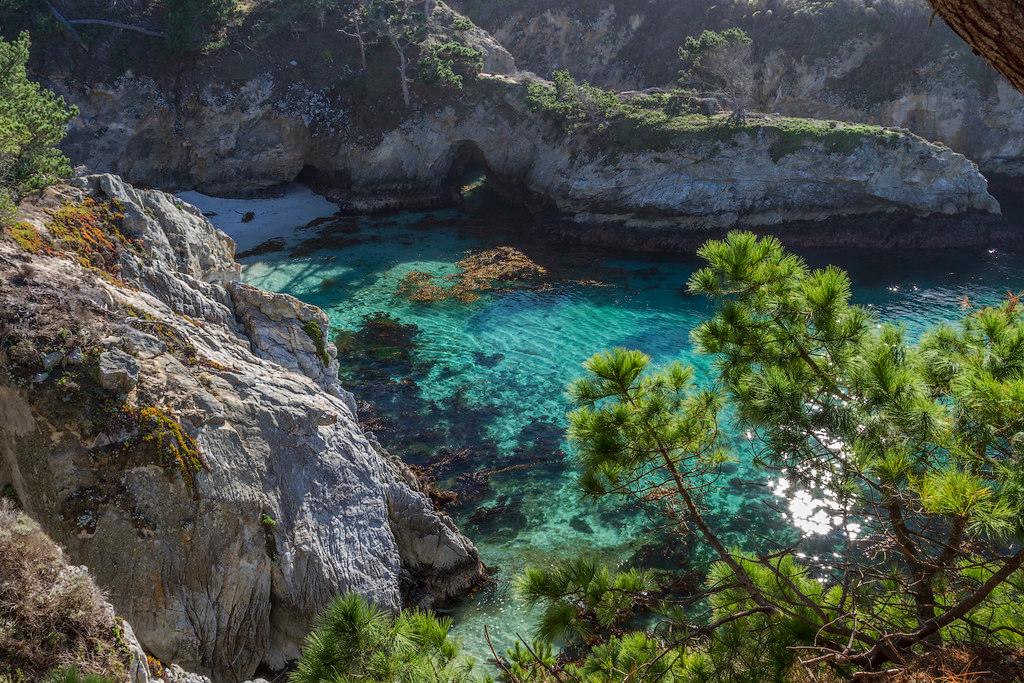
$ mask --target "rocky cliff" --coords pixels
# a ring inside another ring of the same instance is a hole
[[[470,166],[487,171],[498,188],[543,213],[544,219],[583,226],[575,233],[592,240],[618,239],[612,225],[657,232],[659,239],[635,246],[691,245],[730,227],[778,230],[781,224],[877,214],[945,217],[944,221],[896,226],[871,235],[825,227],[790,231],[791,243],[850,244],[923,244],[944,245],[990,242],[996,235],[987,217],[999,210],[976,166],[962,156],[904,131],[768,115],[736,127],[687,103],[664,102],[653,96],[594,95],[598,99],[568,103],[549,93],[550,83],[516,71],[512,58],[488,35],[438,2],[429,24],[431,41],[454,39],[481,52],[484,72],[452,87],[416,77],[410,108],[402,104],[394,53],[384,44],[371,45],[365,71],[354,43],[331,22],[291,28],[302,40],[255,36],[258,26],[243,25],[229,47],[174,67],[143,61],[134,69],[120,69],[114,56],[87,63],[41,53],[34,66],[48,84],[80,107],[82,113],[72,124],[66,146],[73,160],[89,169],[116,172],[137,183],[167,188],[196,188],[212,194],[237,195],[267,191],[297,178],[308,180],[353,211],[421,207],[452,201],[463,170]],[[125,39],[111,39],[95,49],[116,50]]]
[[[417,111],[388,131],[360,131],[360,123],[335,133],[324,133],[299,112],[282,111],[273,93],[278,86],[265,76],[234,91],[218,88],[219,98],[191,110],[180,136],[167,134],[179,113],[158,94],[133,81],[124,82],[112,93],[95,89],[74,99],[105,126],[76,128],[72,151],[94,168],[113,168],[152,185],[173,181],[216,193],[265,190],[298,177],[312,179],[351,210],[363,211],[431,205],[449,201],[461,168],[476,162],[503,187],[557,216],[584,225],[614,224],[677,231],[697,242],[713,231],[739,226],[755,228],[835,217],[893,213],[970,217],[958,238],[961,244],[987,240],[988,222],[974,217],[999,210],[976,167],[960,155],[903,132],[878,130],[859,133],[841,124],[815,123],[809,133],[795,128],[800,123],[766,116],[737,131],[725,125],[678,131],[669,126],[655,134],[626,125],[612,137],[587,126],[568,134],[557,120],[531,106],[528,93],[532,77],[484,77],[468,87],[464,104],[446,103]],[[350,110],[325,104],[324,114],[341,120],[356,115]],[[937,223],[927,229],[940,244],[946,240]],[[827,243],[832,232],[819,232],[808,241]],[[175,154],[188,140],[187,155]]]
[[[669,0],[610,0],[599,2],[569,2],[565,0],[527,0],[515,3],[495,3],[488,0],[454,0],[455,6],[493,33],[515,55],[521,67],[545,76],[562,67],[584,80],[620,90],[673,84],[679,68],[677,49],[687,36],[739,25],[753,37],[759,69],[754,99],[756,108],[781,114],[845,120],[906,128],[930,140],[941,141],[979,163],[985,172],[1024,175],[1024,97],[972,52],[942,21],[933,17],[928,3],[903,0],[775,0],[704,2]]]
[[[0,485],[10,485],[26,509],[77,563],[87,565],[149,653],[225,682],[245,680],[259,667],[276,669],[295,656],[312,618],[337,593],[355,590],[390,608],[431,602],[463,591],[482,575],[476,550],[426,498],[414,476],[357,427],[352,398],[338,383],[335,354],[324,315],[319,309],[239,283],[232,242],[193,208],[162,192],[136,189],[114,176],[99,174],[51,189],[22,205],[20,219],[0,242]]]
[[[300,81],[277,82],[268,73],[232,89],[223,83],[209,82],[184,112],[152,81],[124,78],[111,88],[97,86],[65,91],[86,113],[72,131],[70,149],[74,158],[92,168],[115,170],[145,184],[200,188],[208,192],[234,194],[266,190],[299,177],[312,180],[353,211],[429,206],[451,200],[460,169],[474,162],[491,174],[498,184],[554,216],[585,225],[610,224],[677,230],[695,242],[728,227],[760,227],[846,216],[895,213],[967,217],[967,229],[955,234],[940,230],[937,223],[919,233],[894,236],[917,244],[935,234],[934,244],[987,242],[990,223],[975,218],[999,210],[977,168],[961,155],[904,132],[876,129],[861,133],[842,124],[813,122],[805,132],[797,121],[765,116],[738,130],[720,124],[676,131],[671,122],[652,131],[626,122],[610,137],[600,125],[583,125],[569,133],[558,119],[531,105],[529,92],[533,77],[483,76],[467,86],[461,99],[429,102],[383,129],[343,100],[319,100],[318,117],[343,122],[335,129],[306,114],[313,100],[282,106],[281,91],[314,92]],[[815,236],[803,231],[801,241],[828,244],[830,231]]]

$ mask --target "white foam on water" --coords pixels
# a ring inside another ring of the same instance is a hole
[[[339,206],[301,184],[294,183],[287,185],[282,195],[277,197],[246,199],[238,199],[214,197],[193,191],[176,193],[178,198],[195,206],[205,214],[215,213],[208,217],[212,224],[233,238],[239,251],[250,249],[271,238],[289,236],[296,230],[315,219],[332,215],[338,211]],[[243,219],[246,212],[254,212],[254,219],[244,224]]]

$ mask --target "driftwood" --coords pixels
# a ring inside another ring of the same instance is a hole
[[[1005,77],[1018,90],[1024,93],[1024,3],[1020,0],[929,0],[936,13],[978,54],[984,58]]]

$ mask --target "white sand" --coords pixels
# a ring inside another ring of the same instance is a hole
[[[238,252],[249,249],[271,238],[290,236],[295,230],[318,218],[332,215],[338,211],[338,206],[303,185],[293,183],[287,186],[282,196],[278,197],[255,199],[235,199],[214,197],[193,191],[180,192],[175,196],[195,206],[205,213],[216,212],[208,218],[215,226],[236,240]],[[255,218],[246,224],[241,221],[246,211],[254,212]]]

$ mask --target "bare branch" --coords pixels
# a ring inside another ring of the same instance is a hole
[[[74,19],[66,21],[70,24],[85,25],[97,25],[104,26],[126,30],[153,37],[164,38],[166,33],[120,22],[100,19]]]

